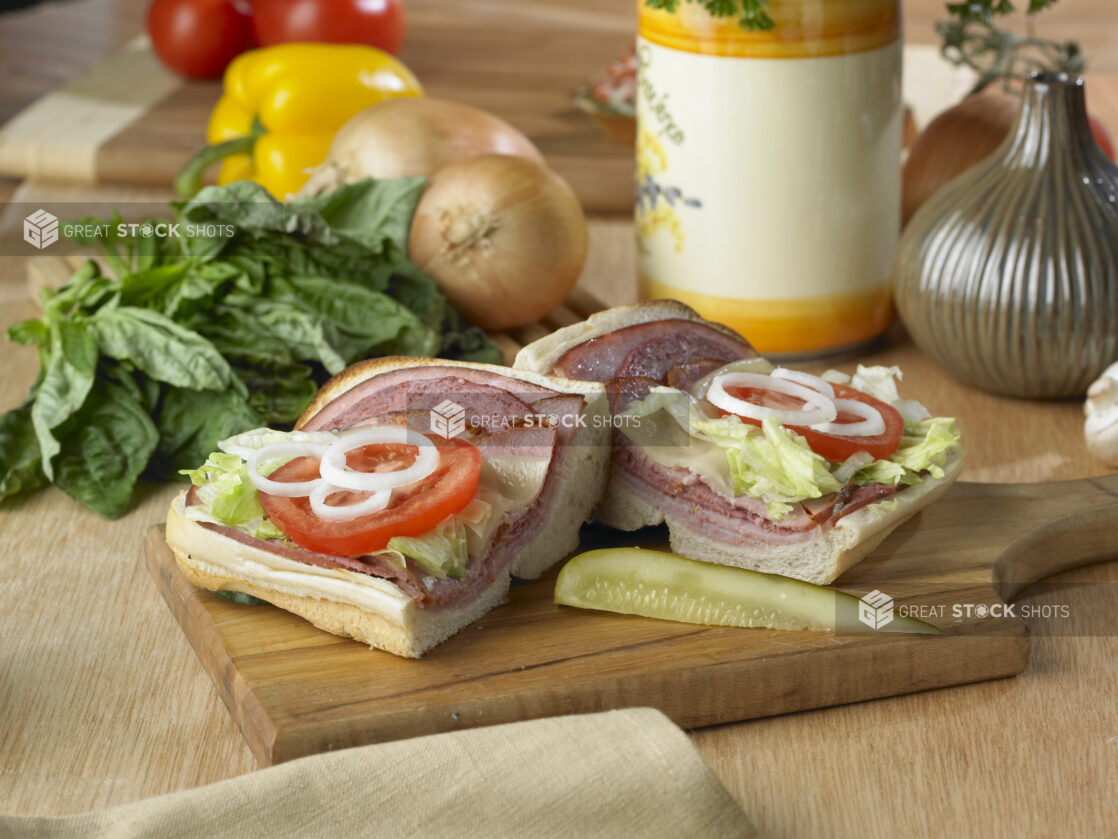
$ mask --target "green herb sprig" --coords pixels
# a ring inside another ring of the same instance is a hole
[[[765,10],[771,6],[768,0],[684,0],[689,3],[697,3],[707,10],[713,17],[737,17],[739,25],[746,31],[768,31],[775,28],[775,23]],[[672,12],[677,12],[680,0],[645,0],[646,7]]]
[[[1033,32],[1033,16],[1055,4],[1058,0],[1029,0],[1026,11],[1029,30],[1027,35],[1021,36],[998,26],[995,19],[1015,13],[1017,9],[1011,0],[969,0],[959,3],[948,3],[947,10],[954,18],[936,23],[936,30],[943,42],[941,54],[954,65],[967,66],[977,71],[978,79],[970,93],[977,93],[995,81],[1001,80],[1008,84],[1026,79],[1031,72],[1062,72],[1078,75],[1086,68],[1085,58],[1074,42],[1058,42],[1038,37]]]

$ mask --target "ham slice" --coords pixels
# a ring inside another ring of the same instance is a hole
[[[663,382],[669,386],[689,393],[698,382],[706,376],[728,363],[720,359],[703,358],[674,364],[667,372]]]
[[[668,370],[678,362],[696,359],[718,359],[723,363],[755,357],[756,353],[746,341],[731,336],[703,322],[680,319],[668,319],[635,325],[588,340],[570,349],[559,359],[554,368],[556,374],[575,380],[607,382],[617,377],[645,376],[664,382]]]
[[[484,371],[453,367],[424,366],[412,369],[393,371],[369,378],[337,398],[309,420],[301,429],[308,431],[338,429],[376,422],[387,415],[406,412],[410,427],[423,433],[430,433],[430,412],[449,400],[464,410],[463,420],[472,438],[526,425],[542,417],[553,418],[561,443],[565,443],[577,429],[577,417],[582,413],[584,402],[582,395],[561,393],[539,385]]]

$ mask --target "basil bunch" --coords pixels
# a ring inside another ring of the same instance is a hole
[[[499,362],[501,353],[482,331],[462,321],[430,279],[406,258],[409,224],[424,183],[418,177],[346,185],[333,192],[284,204],[250,181],[205,188],[190,203],[173,205],[181,229],[208,233],[167,238],[117,236],[97,240],[113,278],[91,260],[58,292],[43,292],[43,317],[13,325],[9,339],[39,348],[41,371],[25,404],[0,417],[0,501],[54,484],[108,518],[126,512],[139,477],[166,480],[203,462],[221,439],[260,425],[291,425],[327,378],[362,357],[400,354]],[[232,225],[232,236],[207,235]]]

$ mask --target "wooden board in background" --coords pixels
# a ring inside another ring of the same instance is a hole
[[[561,6],[542,0],[524,0],[511,8],[475,0],[451,4],[428,0],[408,0],[409,33],[400,57],[417,75],[429,96],[468,103],[496,113],[526,133],[544,154],[550,165],[570,183],[588,213],[631,215],[633,203],[633,151],[610,141],[596,124],[573,105],[573,91],[601,74],[610,61],[630,46],[635,28],[635,7],[608,9],[590,0],[570,0]],[[0,129],[0,175],[92,183],[119,183],[166,186],[193,152],[204,144],[208,116],[220,93],[220,82],[187,82],[159,66],[143,38],[32,105]]]
[[[1112,555],[1111,524],[1118,515],[1118,476],[1062,483],[1021,485],[956,484],[943,499],[901,527],[869,558],[849,571],[837,585],[859,595],[879,588],[901,604],[944,605],[946,617],[930,619],[946,632],[942,636],[866,633],[789,632],[706,627],[559,607],[551,601],[555,573],[511,589],[510,601],[417,660],[403,659],[321,631],[302,619],[272,607],[235,605],[190,585],[180,573],[159,527],[149,530],[145,549],[148,568],[257,758],[267,765],[326,750],[514,720],[633,706],[656,706],[684,727],[699,727],[1015,675],[1025,668],[1030,650],[1025,626],[1015,619],[952,618],[953,603],[995,605],[1041,575]],[[610,538],[631,544],[636,537],[616,534]]]

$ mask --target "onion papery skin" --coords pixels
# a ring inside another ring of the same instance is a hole
[[[413,217],[409,248],[412,261],[433,278],[454,307],[472,322],[487,330],[496,331],[532,324],[561,304],[573,289],[585,261],[588,241],[586,221],[576,196],[566,182],[545,167],[521,158],[498,155],[483,155],[446,166],[433,175]]]
[[[464,104],[431,98],[408,97],[390,99],[359,112],[337,132],[324,163],[315,168],[300,195],[316,195],[368,177],[381,179],[408,176],[429,176],[446,165],[478,155],[491,154],[519,156],[543,165],[543,155],[524,134],[505,121],[487,112]]]

